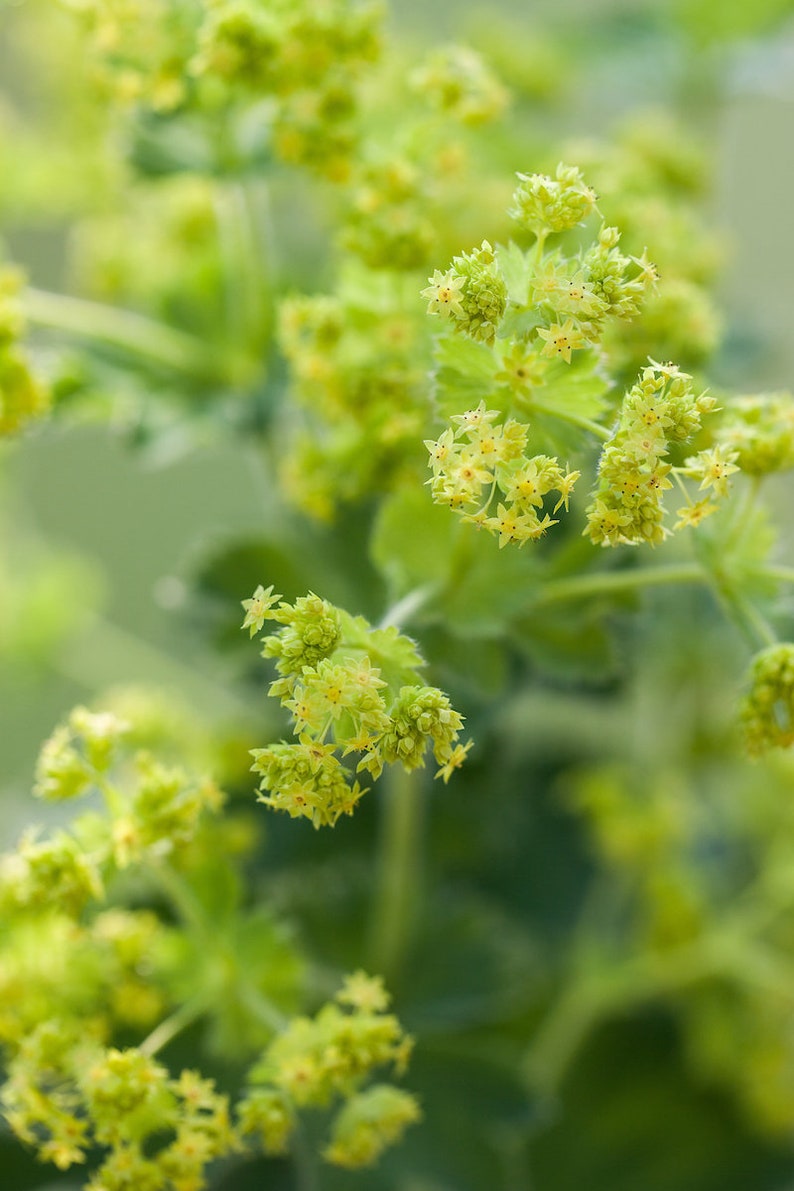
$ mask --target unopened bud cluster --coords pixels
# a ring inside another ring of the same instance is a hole
[[[507,305],[507,288],[492,247],[487,241],[483,241],[480,247],[454,258],[451,267],[444,274],[437,269],[430,280],[430,285],[420,292],[428,301],[428,312],[440,314],[451,320],[455,329],[479,341],[492,344]]]
[[[790,747],[794,742],[794,644],[781,643],[763,650],[754,658],[750,675],[750,688],[742,703],[741,716],[747,749],[753,755],[759,755],[774,747]]]
[[[513,197],[513,206],[509,212],[519,225],[538,237],[571,229],[581,223],[596,210],[597,195],[585,182],[578,168],[559,163],[554,178],[541,174],[518,174],[519,185]]]
[[[400,763],[408,772],[424,765],[426,751],[431,748],[445,782],[463,761],[468,747],[457,743],[463,720],[442,691],[422,683],[419,672],[423,662],[413,643],[394,628],[374,629],[361,617],[354,617],[311,593],[290,604],[260,586],[250,600],[242,601],[246,612],[243,628],[249,628],[252,636],[270,619],[284,627],[263,638],[263,656],[276,659],[277,678],[269,690],[291,714],[297,741],[280,743],[252,751],[255,772],[261,775],[260,801],[293,817],[307,817],[316,827],[335,824],[341,814],[351,814],[365,791],[343,763],[344,756],[359,754],[356,772],[366,771],[377,779],[386,764]]]
[[[794,399],[789,392],[736,397],[726,406],[716,436],[721,443],[734,452],[737,465],[745,474],[760,477],[794,467]]]

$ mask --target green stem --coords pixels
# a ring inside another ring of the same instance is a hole
[[[782,583],[789,583],[794,584],[794,567],[790,567],[778,565],[770,565],[759,569],[758,573],[759,577],[763,577],[778,581]]]
[[[434,583],[421,586],[411,590],[388,609],[376,627],[382,629],[393,626],[398,628],[411,621],[415,613],[419,611],[438,590],[438,585]]]
[[[753,604],[737,591],[726,575],[717,566],[711,570],[710,578],[712,587],[727,616],[745,639],[752,652],[777,643],[777,635],[758,609]]]
[[[208,919],[199,899],[189,885],[178,872],[167,864],[162,863],[152,866],[151,870],[162,890],[166,894],[183,925],[203,942],[217,941],[213,925]]]
[[[287,1017],[258,989],[252,984],[244,982],[239,989],[241,1000],[253,1015],[270,1030],[276,1033],[283,1030],[288,1023]]]
[[[419,775],[407,773],[398,763],[389,770],[382,791],[381,833],[375,866],[377,883],[371,925],[369,951],[371,968],[392,983],[399,972],[411,939],[420,897],[420,855],[424,793]]]
[[[674,565],[655,567],[639,567],[625,570],[590,573],[550,582],[543,585],[532,600],[531,607],[574,599],[587,598],[595,595],[634,590],[647,587],[688,583],[707,583],[709,577],[701,566],[695,563],[682,563]]]
[[[169,1044],[172,1039],[195,1022],[204,1012],[207,1004],[203,998],[196,998],[187,1002],[158,1025],[139,1045],[138,1049],[147,1056],[152,1057]]]
[[[556,1093],[571,1063],[587,1036],[598,1021],[612,1013],[627,1009],[661,994],[679,990],[723,969],[722,961],[700,941],[683,949],[676,955],[653,955],[637,957],[617,969],[575,982],[557,1002],[538,1032],[527,1056],[526,1069],[530,1081],[538,1090],[548,1094]]]
[[[216,215],[222,258],[224,265],[228,340],[234,345],[242,371],[239,378],[243,384],[261,376],[267,346],[272,336],[273,320],[273,307],[270,257],[272,237],[267,184],[260,181],[255,190],[251,181],[237,179],[219,187],[216,198]]]
[[[187,376],[193,380],[207,381],[213,374],[210,358],[203,344],[191,336],[145,316],[101,303],[30,288],[25,291],[25,311],[28,318],[33,323],[123,350],[154,364]]]
[[[602,441],[608,441],[612,436],[612,430],[588,418],[546,402],[533,398],[529,404],[529,408],[549,415],[590,432]]]

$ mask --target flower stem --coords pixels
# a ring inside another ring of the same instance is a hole
[[[191,336],[148,317],[101,303],[29,287],[25,292],[25,313],[32,323],[113,347],[140,357],[146,361],[197,380],[206,381],[212,378],[215,369],[203,344]]]
[[[530,404],[530,409],[544,413],[578,427],[586,430],[602,441],[608,441],[612,436],[612,430],[590,419],[559,407],[550,402],[546,402],[533,398]]]
[[[172,1014],[161,1022],[139,1045],[138,1049],[147,1056],[152,1057],[165,1047],[176,1036],[195,1022],[202,1015],[206,1008],[206,1001],[202,998],[194,998],[184,1004]]]
[[[381,831],[375,869],[377,883],[371,926],[369,951],[371,968],[393,984],[402,964],[412,936],[420,894],[420,856],[423,802],[422,784],[416,773],[408,774],[398,763],[388,771],[387,780],[383,783]]]
[[[682,563],[674,565],[654,567],[640,567],[617,571],[605,571],[574,576],[568,579],[554,580],[542,586],[532,600],[532,606],[590,597],[596,595],[635,590],[647,587],[688,583],[707,583],[709,577],[698,563]]]
[[[383,629],[393,626],[399,628],[410,621],[416,612],[420,610],[437,591],[438,585],[434,583],[421,586],[411,590],[388,609],[377,625],[377,629]]]

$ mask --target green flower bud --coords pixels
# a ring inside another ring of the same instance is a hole
[[[794,744],[794,644],[781,643],[761,651],[753,661],[750,677],[751,687],[742,704],[741,717],[747,750],[751,755],[758,756],[773,747],[788,747]]]
[[[477,52],[465,46],[452,45],[436,50],[412,76],[411,81],[415,90],[426,98],[432,106],[464,124],[473,126],[489,122],[501,115],[508,101],[507,92]]]
[[[372,1165],[386,1148],[401,1138],[407,1126],[421,1120],[421,1113],[416,1097],[391,1085],[379,1084],[351,1097],[336,1117],[332,1126],[331,1143],[323,1155],[332,1164],[351,1169]]]
[[[734,452],[737,465],[745,473],[759,477],[794,467],[794,400],[788,392],[738,397],[732,400],[724,411],[717,437]]]
[[[518,224],[538,237],[571,229],[584,221],[596,208],[596,194],[585,182],[578,168],[560,163],[557,168],[555,178],[540,174],[517,174],[520,184],[513,196],[513,206],[508,213]]]

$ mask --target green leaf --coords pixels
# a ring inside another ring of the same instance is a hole
[[[491,347],[454,333],[449,333],[437,338],[434,350],[434,357],[438,366],[452,370],[482,382],[491,380],[497,368],[497,362]]]
[[[508,290],[508,294],[510,301],[518,306],[525,307],[529,301],[529,285],[531,270],[524,253],[515,242],[511,241],[506,245],[497,245],[496,250],[497,259]]]
[[[393,600],[418,586],[446,580],[451,570],[453,553],[459,534],[458,523],[449,510],[434,504],[427,489],[410,487],[394,493],[383,502],[376,519],[370,541],[370,558],[387,583]]]
[[[557,360],[548,368],[545,383],[530,400],[529,405],[553,414],[558,410],[560,415],[570,414],[596,420],[609,406],[607,395],[611,384],[601,371],[599,356],[594,350],[575,354],[570,364]]]

